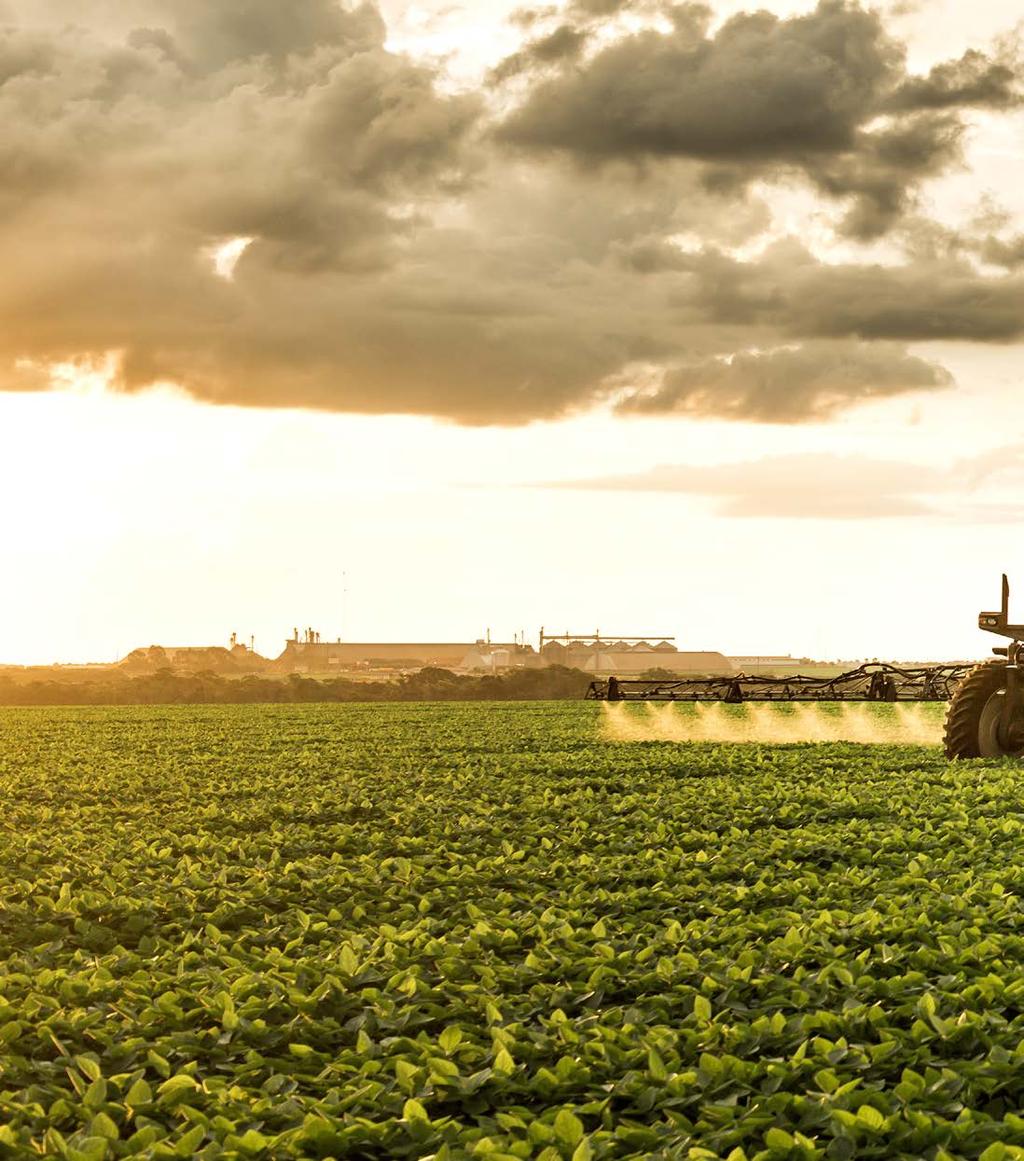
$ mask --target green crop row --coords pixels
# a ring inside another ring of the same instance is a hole
[[[1024,1158],[1024,767],[989,763],[945,764],[936,748],[839,745],[777,746],[606,742],[597,704],[27,710],[0,712],[0,947],[0,1156],[271,1158],[748,1158]]]

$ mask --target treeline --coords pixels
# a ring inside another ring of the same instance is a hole
[[[553,666],[535,670],[516,670],[501,676],[462,676],[441,668],[427,668],[393,681],[365,682],[341,678],[317,679],[295,675],[279,678],[252,676],[231,679],[208,671],[195,674],[164,669],[152,674],[137,676],[115,673],[73,680],[19,679],[0,675],[0,706],[205,704],[444,701],[576,699],[583,696],[592,678],[581,670]]]

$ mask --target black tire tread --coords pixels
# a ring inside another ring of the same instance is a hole
[[[1005,685],[1005,674],[1006,661],[998,658],[978,664],[970,671],[956,689],[950,704],[945,723],[944,740],[945,755],[949,760],[980,758],[979,737],[979,727],[982,710],[992,695]]]

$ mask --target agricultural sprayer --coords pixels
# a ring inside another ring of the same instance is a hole
[[[799,675],[783,677],[741,675],[709,678],[623,679],[613,676],[590,683],[587,698],[612,702],[719,702],[736,706],[751,702],[949,702],[944,735],[945,752],[949,758],[1024,757],[1024,679],[1020,665],[1024,655],[1024,624],[1011,624],[1009,618],[1009,583],[1003,575],[1001,609],[979,614],[979,628],[1010,640],[1008,645],[994,648],[995,658],[976,665],[960,663],[911,667],[872,662],[833,677]]]

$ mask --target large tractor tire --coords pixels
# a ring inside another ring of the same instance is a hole
[[[1000,740],[997,728],[1005,695],[1005,661],[995,659],[979,665],[972,669],[956,689],[946,719],[944,739],[945,754],[950,759],[1024,757],[1024,719],[1017,723],[1007,748]]]

